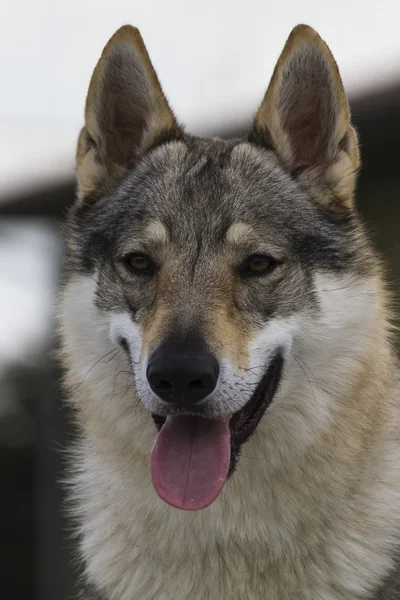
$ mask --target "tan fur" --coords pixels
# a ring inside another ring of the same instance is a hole
[[[157,293],[158,301],[150,312],[146,320],[146,324],[141,331],[141,334],[143,338],[141,361],[149,356],[151,353],[161,342],[168,334],[171,328],[171,318],[168,300],[164,300],[162,293],[162,286],[158,285]]]
[[[145,237],[148,238],[148,245],[160,245],[168,243],[168,233],[165,227],[161,222],[157,220],[153,220],[147,227],[144,233]]]
[[[236,223],[227,230],[226,236],[226,241],[230,244],[235,245],[239,245],[246,243],[251,243],[253,239],[257,239],[256,238],[253,231],[251,226],[245,223]]]
[[[179,277],[181,266],[179,252],[168,244],[164,231],[153,222],[145,231],[153,245],[156,243],[158,251],[164,258],[168,257],[161,273],[157,274],[154,284],[155,288],[154,294],[156,299],[146,319],[145,326],[140,328],[140,334],[143,340],[142,347],[141,361],[145,358],[169,335],[173,334],[176,321],[183,307],[187,307],[194,303],[193,318],[199,313],[198,317],[202,319],[204,333],[208,344],[220,359],[228,359],[236,369],[246,369],[249,365],[249,354],[248,349],[253,338],[256,334],[256,330],[249,325],[247,315],[237,309],[233,303],[227,303],[227,297],[233,296],[233,288],[236,283],[232,273],[222,279],[218,290],[214,288],[212,300],[208,300],[206,294],[201,298],[202,310],[200,315],[197,307],[200,297],[193,298],[190,289],[184,288]],[[227,256],[222,256],[220,265],[215,268],[222,271]],[[239,229],[235,228],[234,232],[238,233]],[[175,272],[177,276],[170,276]]]
[[[255,335],[255,331],[250,328],[245,318],[235,306],[227,303],[221,305],[212,307],[210,311],[210,317],[208,325],[205,329],[207,341],[211,347],[216,349],[216,353],[222,360],[228,359],[234,367],[239,370],[243,370],[249,368],[249,348],[252,340]],[[229,287],[225,288],[226,293],[231,295]]]

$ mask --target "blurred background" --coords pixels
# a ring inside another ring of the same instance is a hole
[[[271,2],[252,0],[203,0],[197,3],[187,0],[161,0],[133,1],[71,0],[62,3],[49,0],[1,2],[0,70],[0,473],[2,492],[0,496],[0,595],[15,600],[64,600],[75,597],[72,557],[62,510],[62,492],[58,482],[63,476],[62,450],[71,436],[67,409],[62,402],[59,381],[61,375],[51,352],[54,309],[63,260],[59,224],[74,196],[74,146],[82,120],[85,96],[91,73],[106,41],[118,27],[127,22],[139,26],[162,84],[177,115],[192,133],[226,136],[243,134],[260,102],[283,44],[293,26],[302,21],[316,28],[329,45],[338,62],[351,103],[354,122],[359,133],[363,161],[358,190],[358,204],[376,243],[389,263],[392,287],[398,296],[400,279],[399,204],[400,178],[398,151],[400,124],[400,3],[396,0],[368,1],[337,0],[333,3],[320,0]]]

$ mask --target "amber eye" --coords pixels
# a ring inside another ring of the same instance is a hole
[[[154,270],[154,265],[150,258],[145,255],[135,253],[137,254],[132,254],[128,256],[125,260],[126,264],[130,270],[138,274],[153,274]]]
[[[256,254],[247,258],[242,265],[240,270],[243,277],[256,276],[261,276],[268,273],[273,270],[277,263],[273,258],[267,255],[256,255]]]

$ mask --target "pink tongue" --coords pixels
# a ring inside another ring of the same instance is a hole
[[[174,507],[185,510],[198,510],[208,507],[217,497],[225,484],[228,473],[230,461],[230,433],[228,417],[214,420],[191,416],[169,416],[157,437],[151,456],[151,471],[153,484],[157,493],[165,502]]]

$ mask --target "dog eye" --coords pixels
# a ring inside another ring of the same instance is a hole
[[[135,254],[131,254],[125,259],[125,263],[129,269],[135,273],[139,274],[152,275],[154,272],[154,265],[151,259],[145,255],[136,253]]]
[[[242,265],[240,269],[240,273],[242,277],[261,276],[267,274],[273,270],[277,263],[272,257],[267,255],[256,254],[247,258]]]

